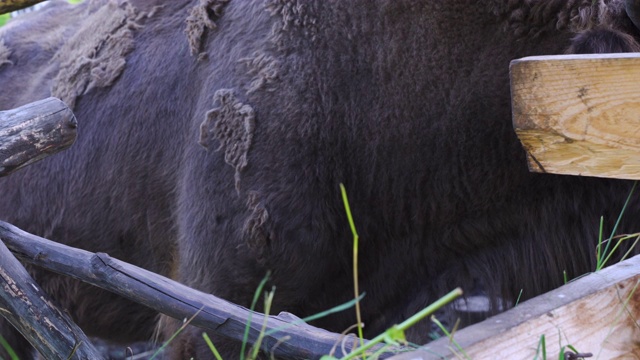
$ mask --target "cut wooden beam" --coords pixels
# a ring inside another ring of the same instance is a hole
[[[557,359],[562,347],[569,352],[568,344],[572,346],[580,353],[591,353],[594,359],[640,359],[640,255],[633,258],[578,279],[550,292],[527,301],[508,311],[466,328],[454,334],[453,338],[462,351],[447,338],[442,338],[425,346],[421,351],[403,354],[392,358],[396,360],[474,359],[508,359],[512,360],[542,358],[541,337],[545,338],[545,351],[548,359]]]
[[[631,179],[640,179],[640,54],[598,54],[594,55],[569,55],[529,57],[512,61],[510,68],[513,118],[514,128],[528,155],[528,163],[531,170],[537,172]]]

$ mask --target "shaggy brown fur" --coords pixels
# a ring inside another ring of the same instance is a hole
[[[102,20],[94,23],[84,22],[74,35],[59,50],[53,60],[60,63],[60,68],[52,83],[51,90],[52,95],[61,99],[72,109],[75,105],[76,98],[95,88],[110,86],[123,71],[126,63],[125,56],[133,50],[133,31],[140,26],[137,22],[138,12],[126,1],[121,2],[111,2],[96,11],[93,16]],[[87,12],[80,16],[88,16]]]
[[[248,307],[256,287],[269,269],[277,292],[272,311],[288,311],[302,317],[322,311],[352,298],[351,238],[337,184],[345,183],[360,237],[360,288],[368,294],[361,305],[368,338],[404,319],[456,286],[488,294],[496,310],[511,305],[521,290],[526,299],[562,284],[564,270],[571,279],[592,270],[600,215],[610,231],[630,187],[630,182],[528,173],[523,151],[511,127],[508,67],[510,60],[529,55],[638,50],[638,32],[625,14],[621,0],[548,0],[279,0],[231,1],[188,0],[90,0],[76,7],[59,3],[0,29],[0,42],[4,44],[0,81],[9,91],[0,92],[0,109],[12,108],[59,91],[73,104],[80,131],[77,143],[67,151],[0,180],[0,217],[26,230],[74,246],[107,253]],[[124,342],[148,338],[156,325],[155,313],[64,277],[34,270],[35,277],[90,334]],[[173,359],[210,357],[197,329],[188,328],[173,345]],[[356,322],[350,310],[314,323],[340,332]],[[26,359],[30,348],[5,324],[0,324],[2,333]],[[619,231],[637,231],[640,206],[630,206]],[[429,323],[420,323],[406,334],[412,342],[428,341]],[[161,333],[170,334],[179,324],[164,317],[158,326]],[[237,356],[238,345],[215,339],[230,358]]]
[[[220,105],[206,113],[206,118],[201,125],[200,140],[200,144],[208,149],[213,136],[219,144],[218,151],[224,150],[225,158],[226,163],[234,167],[236,171],[235,178],[236,190],[240,192],[240,174],[247,165],[247,156],[250,148],[254,133],[255,125],[255,116],[254,111],[251,106],[240,103],[236,98],[232,90],[223,89],[218,91],[214,94],[213,101]]]
[[[223,9],[230,0],[201,0],[198,4],[191,9],[190,15],[186,18],[187,27],[185,31],[187,35],[191,52],[193,54],[199,54],[199,60],[205,59],[204,58],[205,53],[201,52],[201,46],[206,29],[215,29],[216,27],[214,20],[222,15]]]
[[[0,67],[6,64],[13,65],[13,62],[9,60],[9,56],[11,55],[11,50],[6,47],[4,43],[4,41],[0,40]]]

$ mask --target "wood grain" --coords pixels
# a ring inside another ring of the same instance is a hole
[[[513,121],[515,131],[527,152],[530,170],[538,172],[632,179],[640,179],[640,54],[600,54],[596,55],[575,55],[530,57],[516,60],[510,63]]]
[[[508,311],[466,328],[454,334],[454,338],[470,359],[489,359],[530,360],[535,358],[541,337],[545,337],[547,359],[557,359],[561,348],[570,345],[582,353],[593,353],[593,359],[640,359],[640,255],[578,279],[550,292],[527,301]],[[422,351],[395,356],[393,360],[405,360],[466,359],[446,337],[426,345]],[[541,351],[536,358],[542,359]]]

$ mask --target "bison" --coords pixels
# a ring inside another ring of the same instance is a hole
[[[510,306],[521,291],[526,299],[563,284],[563,271],[570,279],[594,269],[600,216],[605,216],[605,232],[610,231],[632,184],[624,181],[528,173],[524,153],[510,125],[509,60],[529,55],[638,51],[638,1],[606,0],[338,0],[88,0],[74,7],[59,0],[0,29],[0,110],[54,95],[71,105],[79,121],[79,139],[71,149],[1,180],[0,218],[33,233],[70,245],[112,255],[247,307],[267,270],[277,289],[272,311],[287,311],[302,317],[322,311],[352,298],[351,237],[338,186],[345,184],[361,240],[359,268],[365,336],[370,337],[411,315],[456,286],[488,295],[494,310]],[[145,308],[63,276],[31,268],[35,278],[89,334],[121,342],[148,339],[155,333],[171,334],[178,324]],[[189,328],[173,344],[171,358],[211,358],[196,328]],[[357,321],[353,312],[342,312],[314,322],[328,330],[343,331]],[[4,322],[0,322],[1,334],[24,359],[31,356],[31,347]],[[619,231],[637,231],[640,207],[632,204]],[[407,336],[414,342],[427,342],[430,325],[424,322],[411,329]],[[237,344],[221,342],[221,348],[227,355],[239,352]]]

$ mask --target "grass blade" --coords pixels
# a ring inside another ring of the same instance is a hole
[[[0,335],[0,345],[4,348],[8,355],[10,359],[11,360],[19,360],[19,358],[16,353],[12,348],[10,345],[2,335]]]
[[[214,355],[217,360],[223,360],[220,354],[209,337],[205,331],[202,335],[206,343],[211,351]]]
[[[241,347],[240,359],[245,360],[245,356],[246,346],[248,342],[248,338],[251,324],[252,320],[252,312],[250,312],[249,317],[246,324]],[[256,305],[261,293],[262,293],[263,289],[267,282],[270,277],[270,272],[267,273],[258,286],[255,292],[250,309],[252,311],[254,311]]]
[[[596,271],[601,270],[605,266],[606,262],[611,256],[609,250],[612,241],[616,233],[623,216],[634,192],[637,185],[637,181],[634,181],[632,187],[620,213],[617,219],[613,229],[604,249],[601,254],[606,258],[602,261],[600,261],[602,257],[598,257],[598,262]],[[600,243],[597,245],[599,246],[602,244]],[[611,249],[611,254],[613,251]]]
[[[272,303],[273,303],[273,299],[275,292],[275,287],[273,287],[271,291],[267,293],[264,302],[264,317],[263,322],[259,336],[255,343],[254,343],[250,359],[253,360],[257,359],[261,344],[264,338],[266,332],[266,328]]]
[[[348,220],[353,236],[353,268],[354,290],[354,298],[357,299],[359,298],[358,267],[358,254],[359,238],[352,215],[346,191],[345,186],[341,183],[340,185],[341,193],[344,205]],[[364,347],[364,338],[362,324],[360,305],[359,301],[356,301],[355,305],[357,322],[358,333],[360,340],[360,345]]]

